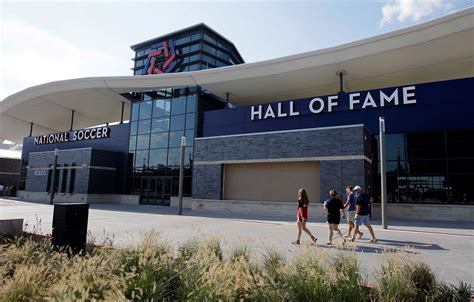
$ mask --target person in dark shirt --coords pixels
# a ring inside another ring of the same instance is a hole
[[[338,226],[340,222],[341,213],[340,212],[344,207],[342,200],[337,196],[336,190],[332,189],[329,193],[331,197],[324,202],[324,206],[327,211],[327,221],[329,228],[328,240],[327,245],[332,245],[333,234],[335,230],[337,232],[345,243],[342,233],[339,229]]]
[[[316,243],[317,239],[310,231],[306,226],[306,223],[308,219],[308,212],[309,200],[306,192],[303,188],[298,190],[298,199],[297,222],[297,226],[298,228],[297,239],[291,243],[296,244],[300,244],[300,240],[302,232],[303,231],[305,231],[311,238],[313,244]]]
[[[376,238],[373,229],[370,224],[369,217],[370,212],[369,203],[369,197],[366,193],[362,192],[361,187],[359,186],[355,186],[353,191],[355,192],[356,205],[355,224],[355,230],[352,239],[354,242],[357,235],[360,240],[363,234],[359,229],[361,225],[365,225],[369,231],[371,236],[370,242],[376,242]]]

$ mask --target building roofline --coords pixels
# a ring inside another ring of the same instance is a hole
[[[129,47],[134,51],[136,51],[141,48],[156,41],[163,40],[169,37],[173,36],[190,31],[196,29],[205,29],[211,32],[219,38],[223,40],[229,44],[232,48],[235,53],[242,62],[245,63],[245,61],[236,47],[234,43],[212,28],[204,23],[199,23],[194,25],[171,32],[142,42],[135,44]]]

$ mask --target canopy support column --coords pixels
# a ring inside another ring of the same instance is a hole
[[[68,131],[72,131],[73,130],[73,126],[74,120],[75,110],[72,110],[71,121],[70,126],[70,130]]]
[[[124,116],[124,106],[125,104],[126,103],[122,102],[121,109],[121,117],[120,124],[123,124]]]

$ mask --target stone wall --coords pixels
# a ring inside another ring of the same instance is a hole
[[[65,194],[70,191],[72,170],[74,170],[75,176],[73,193],[78,194],[113,194],[117,192],[116,187],[116,171],[118,156],[116,152],[100,150],[89,148],[60,150],[58,156],[58,168],[55,173],[58,173],[58,192],[62,191],[64,181]],[[54,162],[54,151],[47,151],[45,152],[34,152],[29,154],[29,159],[25,191],[36,192],[46,192],[48,187],[48,175]]]
[[[320,177],[320,192],[319,201],[325,200],[330,189],[334,188],[342,194],[347,185],[359,185],[365,188],[369,185],[367,175],[371,167],[370,161],[371,153],[371,143],[370,136],[365,128],[361,125],[302,130],[261,133],[220,137],[199,138],[195,140],[194,151],[193,186],[193,198],[202,199],[222,199],[222,187],[223,165],[227,163],[243,163],[277,161],[319,161],[321,166]]]
[[[457,205],[439,204],[406,204],[388,203],[387,208],[387,219],[416,220],[452,221],[465,222],[474,222],[474,205],[463,205],[455,204]],[[372,203],[372,217],[377,218],[381,218],[381,203]]]

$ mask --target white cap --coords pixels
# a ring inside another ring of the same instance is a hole
[[[354,191],[361,190],[362,190],[360,186],[356,185],[353,189]]]

